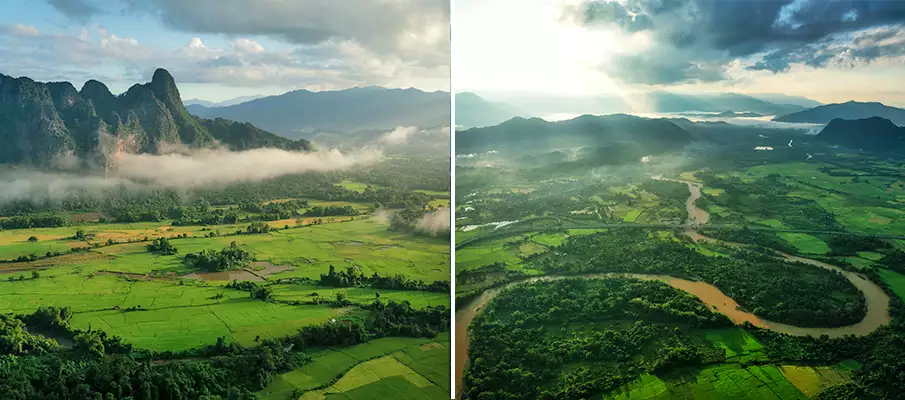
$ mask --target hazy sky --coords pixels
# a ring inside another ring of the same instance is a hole
[[[28,76],[39,81],[56,80],[72,81],[78,89],[88,78],[106,82],[113,92],[122,92],[135,83],[149,81],[156,67],[166,68],[174,75],[184,99],[197,98],[214,101],[254,94],[275,94],[296,89],[324,90],[373,85],[430,90],[449,90],[449,0],[23,0],[4,0],[0,19],[0,73],[15,76]]]
[[[876,101],[905,106],[905,1],[836,0],[459,0],[455,1],[454,73],[455,91],[496,92],[521,92],[586,95],[602,93],[620,94],[656,90],[695,92],[781,93],[808,97],[823,102]]]

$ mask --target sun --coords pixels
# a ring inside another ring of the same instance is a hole
[[[573,24],[561,18],[562,2],[501,0],[483,1],[466,0],[456,3],[458,24],[455,29],[453,44],[454,51],[453,64],[454,87],[458,90],[475,90],[509,92],[533,92],[563,95],[582,95],[620,92],[620,88],[600,68],[610,57],[625,52],[619,33],[614,30],[600,29],[590,30]]]

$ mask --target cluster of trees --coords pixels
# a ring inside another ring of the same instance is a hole
[[[10,276],[7,278],[9,282],[19,281],[23,281],[27,279],[25,275],[19,275],[18,277]],[[33,279],[38,279],[40,278],[40,274],[38,271],[34,270],[30,272],[30,279],[35,280]]]
[[[17,215],[4,219],[0,220],[0,228],[9,230],[14,229],[40,228],[55,227],[61,227],[69,225],[69,220],[63,215],[57,213],[45,212],[22,215]]]
[[[56,341],[39,336],[32,335],[27,330],[23,321],[13,316],[2,314],[0,317],[0,354],[18,356],[28,354],[46,354],[57,350],[60,346]]]
[[[764,345],[764,351],[771,360],[798,363],[820,364],[825,365],[845,360],[855,360],[861,363],[861,367],[852,372],[852,383],[828,389],[815,398],[823,400],[850,399],[898,399],[905,391],[905,380],[901,379],[905,372],[905,303],[895,295],[874,271],[865,271],[865,275],[872,281],[884,288],[890,298],[890,305],[889,309],[892,320],[889,324],[866,336],[848,336],[837,338],[791,336],[753,327],[748,327],[760,343]]]
[[[275,220],[293,218],[297,217],[301,215],[301,210],[309,207],[309,200],[290,199],[292,200],[270,202],[266,204],[248,202],[240,205],[240,209],[244,211],[259,214],[266,220]]]
[[[451,237],[451,231],[448,224],[444,225],[432,221],[427,223],[422,223],[425,218],[434,218],[438,216],[428,216],[439,209],[431,206],[416,208],[409,208],[400,210],[391,214],[390,219],[389,230],[394,231],[407,232],[418,235],[447,238]]]
[[[707,229],[706,234],[711,237],[727,242],[751,244],[773,249],[792,254],[797,253],[798,249],[773,233],[751,230],[744,226],[742,229]]]
[[[726,352],[699,338],[690,328],[712,328],[730,326],[731,322],[723,315],[712,312],[696,298],[662,283],[622,278],[607,279],[564,279],[519,285],[500,293],[475,319],[470,328],[469,365],[464,378],[463,399],[566,399],[591,398],[635,379],[644,372],[654,373],[662,369],[724,361]],[[569,365],[583,365],[576,369]]]
[[[269,224],[261,222],[253,222],[247,226],[245,232],[247,234],[265,234],[271,232],[272,228]]]
[[[149,244],[146,247],[149,252],[156,253],[164,255],[172,255],[178,253],[178,249],[174,247],[171,243],[168,238],[164,237],[160,237],[162,238],[155,239]]]
[[[75,253],[87,251],[89,250],[89,247],[75,247],[66,252],[57,251],[49,252],[45,252],[45,254],[41,255],[34,253],[26,255],[20,255],[13,259],[5,260],[0,260],[0,263],[25,262],[29,262],[47,258],[55,257],[63,255],[69,253]]]
[[[347,205],[343,206],[316,206],[307,210],[303,215],[307,217],[339,216],[354,216],[359,215],[358,211],[354,207]]]
[[[826,242],[831,250],[831,255],[838,256],[853,256],[862,251],[874,251],[886,249],[891,247],[887,242],[874,236],[837,235],[833,235],[826,238]]]
[[[706,256],[680,241],[662,239],[648,231],[623,229],[584,236],[577,236],[537,258],[533,264],[548,273],[569,274],[596,272],[625,272],[668,275],[711,283],[752,313],[771,320],[799,326],[829,327],[850,325],[861,321],[866,313],[865,298],[841,273],[805,264],[793,265],[777,258],[768,250],[760,252],[723,247],[713,249],[731,256],[727,257]]]
[[[450,191],[451,175],[450,162],[449,158],[443,159],[392,158],[370,168],[360,168],[342,172],[345,178],[355,181],[371,183],[386,188],[405,191],[424,190],[446,192]],[[386,202],[381,202],[388,206]]]
[[[422,280],[413,280],[408,278],[402,274],[397,274],[390,277],[381,277],[376,272],[369,277],[364,275],[358,268],[351,266],[347,267],[344,271],[337,272],[334,266],[330,264],[329,271],[325,274],[321,274],[318,282],[322,285],[333,287],[371,287],[381,289],[404,290],[419,290],[448,293],[450,289],[450,282],[447,280],[436,281],[426,285]]]
[[[248,292],[251,298],[263,301],[268,302],[273,300],[273,289],[268,286],[262,286],[250,281],[241,281],[233,280],[225,286],[227,288],[244,291]],[[222,297],[222,294],[217,295]]]
[[[248,252],[238,247],[237,242],[231,242],[229,246],[219,251],[208,249],[202,250],[201,252],[188,254],[184,257],[184,263],[187,268],[211,272],[215,272],[242,269],[248,266],[256,258]]]

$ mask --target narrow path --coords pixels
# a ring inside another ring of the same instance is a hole
[[[749,312],[742,311],[735,300],[727,296],[714,286],[704,282],[695,282],[664,275],[624,273],[602,273],[564,276],[558,275],[548,275],[510,283],[502,287],[487,290],[456,313],[456,393],[460,392],[468,354],[468,330],[475,317],[483,307],[504,289],[521,283],[577,277],[589,279],[604,279],[619,276],[647,280],[658,280],[698,297],[716,311],[726,315],[736,324],[747,322],[757,326],[779,332],[797,336],[819,336],[840,337],[848,335],[864,336],[891,321],[888,309],[890,299],[881,288],[861,275],[827,263],[788,254],[773,250],[775,254],[789,262],[799,262],[839,272],[864,294],[867,307],[865,318],[857,324],[834,328],[811,328],[799,327],[763,319]],[[690,195],[685,203],[689,218],[682,226],[669,225],[669,229],[683,229],[692,240],[725,244],[736,246],[741,244],[722,242],[701,234],[696,230],[705,226],[709,220],[709,212],[696,206],[696,202],[701,196],[702,187],[700,183],[657,176],[652,179],[666,180],[688,184]],[[613,224],[620,228],[629,226],[648,229],[657,227],[634,224]],[[481,237],[458,244],[457,249]]]

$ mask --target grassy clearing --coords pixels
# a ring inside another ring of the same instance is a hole
[[[811,254],[825,254],[829,252],[830,248],[825,242],[820,239],[810,235],[801,233],[779,233],[776,235],[788,242],[801,252]]]
[[[312,305],[301,307],[261,302],[250,299],[237,299],[212,305],[163,308],[144,311],[124,312],[116,310],[82,313],[74,315],[70,323],[77,329],[100,329],[112,335],[120,336],[137,347],[161,351],[166,350],[184,350],[214,343],[218,337],[225,337],[228,342],[235,342],[247,346],[254,346],[256,336],[262,339],[288,336],[304,326],[324,323],[334,318],[340,318],[351,310]]]
[[[375,190],[381,188],[382,186],[348,180],[343,180],[338,185],[349,191],[355,191],[361,193],[365,191],[369,187]]]
[[[559,246],[567,240],[567,235],[561,234],[553,234],[545,233],[532,236],[531,239],[534,242],[542,244],[546,246],[553,247]]]
[[[518,248],[518,255],[521,257],[528,257],[534,255],[543,253],[548,250],[546,246],[537,243],[531,242],[525,242],[520,244]]]
[[[456,250],[456,272],[464,271],[495,263],[496,262],[502,262],[508,265],[516,265],[521,262],[517,253],[517,247],[513,247],[508,245],[505,239],[499,239],[495,240],[490,240]]]
[[[375,299],[376,293],[380,293],[380,299],[385,302],[391,300],[399,302],[404,301],[409,301],[413,307],[420,308],[431,306],[442,306],[450,307],[450,298],[448,293],[440,293],[421,291],[388,290],[365,288],[327,288],[314,285],[274,285],[274,297],[278,300],[288,300],[309,301],[313,299],[314,292],[321,298],[330,300],[335,298],[338,293],[343,293],[349,301],[361,305],[371,304]]]
[[[720,347],[726,350],[726,360],[732,362],[740,362],[763,361],[768,359],[763,352],[763,347],[750,333],[738,328],[725,328],[727,329],[709,330],[704,332],[704,338],[712,342],[715,346]]]
[[[434,399],[448,397],[449,371],[449,334],[443,334],[434,339],[408,338],[385,338],[346,348],[322,351],[309,363],[298,369],[279,376],[263,391],[258,393],[259,398],[266,400],[288,399],[295,390],[307,391],[302,398],[307,399],[342,398],[382,398],[378,397],[361,397],[367,393],[383,393],[387,387],[404,390],[400,393],[411,393],[410,397],[391,396],[386,398]],[[326,389],[314,390],[338,379]],[[436,384],[445,382],[445,390]],[[446,354],[445,360],[439,354]],[[445,397],[435,397],[440,393]],[[402,381],[394,380],[399,377]]]
[[[700,182],[700,178],[699,180],[695,175],[696,171],[688,171],[680,173],[679,179],[696,182]]]
[[[643,375],[637,380],[609,394],[605,399],[620,400],[665,399],[749,399],[753,400],[770,399],[792,400],[808,398],[786,379],[778,368],[772,365],[754,366],[743,368],[737,364],[724,364],[697,370],[690,370],[665,377],[652,376],[647,374]]]
[[[905,275],[885,268],[875,269],[882,279],[891,289],[894,293],[904,300],[905,300]]]
[[[833,367],[818,367],[787,365],[783,365],[778,367],[783,376],[793,385],[806,396],[810,398],[815,396],[825,389],[829,387],[846,383],[851,380],[850,372],[846,369]]]

